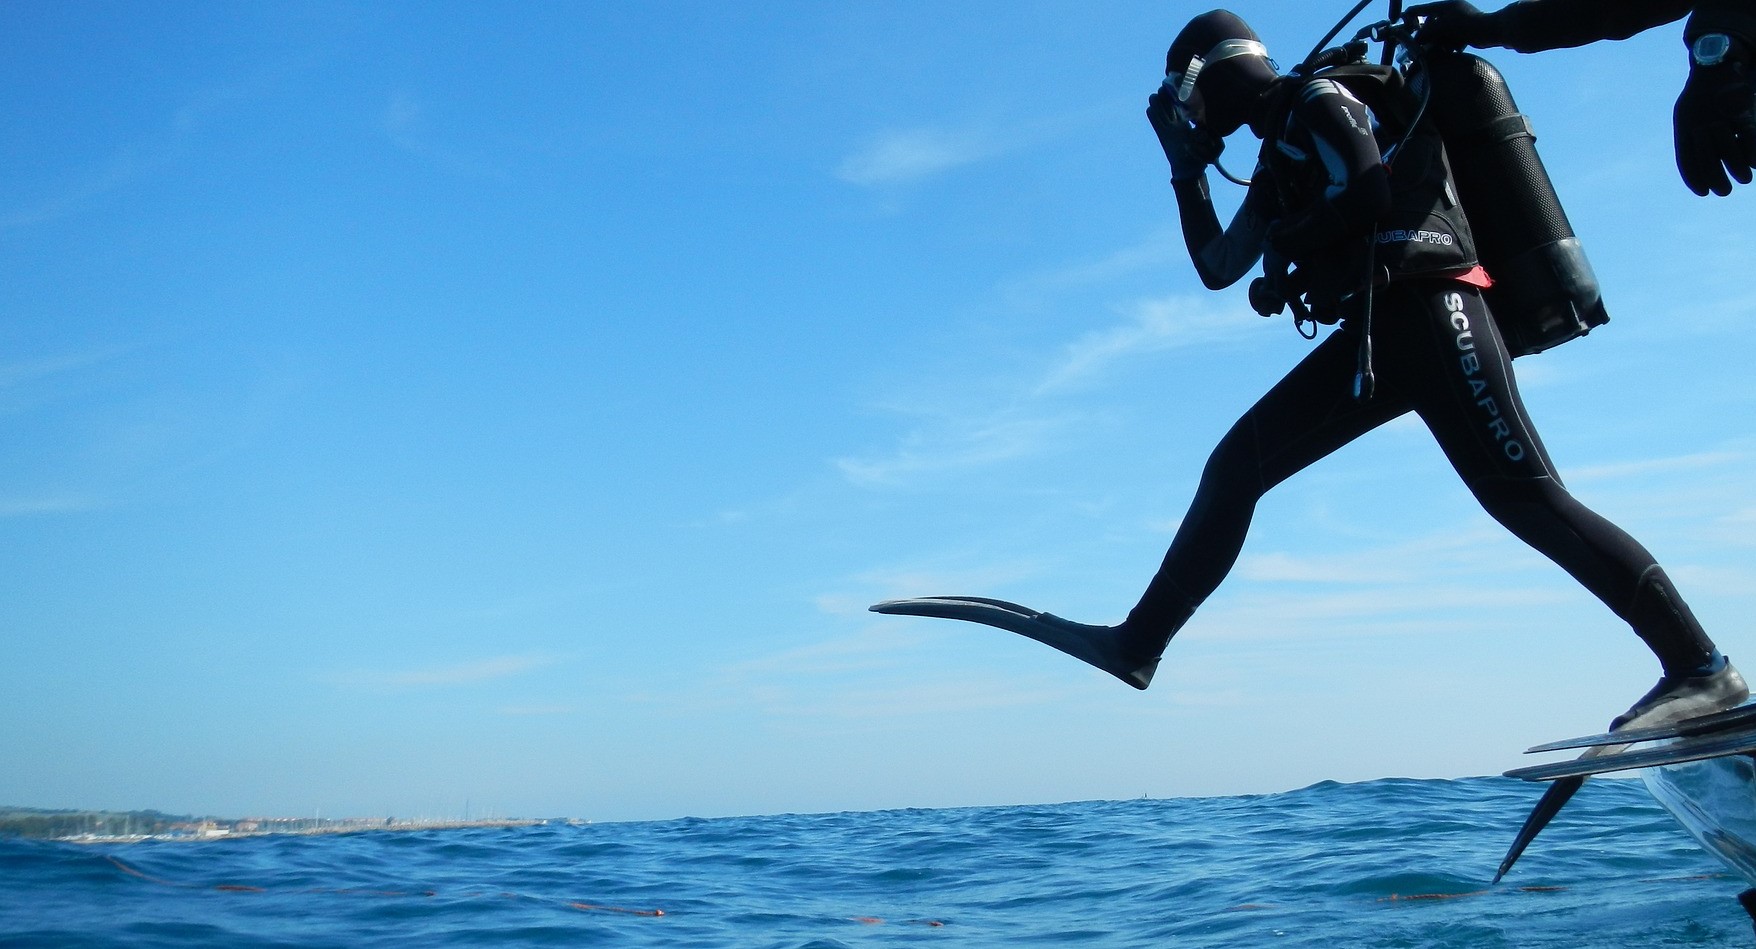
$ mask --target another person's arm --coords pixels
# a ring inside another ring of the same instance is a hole
[[[1752,167],[1756,165],[1756,0],[1706,0],[1698,5],[1684,32],[1691,62],[1690,75],[1673,111],[1677,166],[1687,186],[1698,195],[1729,195],[1733,180],[1747,184],[1752,180]]]
[[[1604,40],[1620,40],[1688,15],[1695,6],[1694,0],[1519,0],[1491,12],[1483,12],[1466,0],[1445,0],[1409,7],[1408,13],[1426,18],[1420,37],[1441,47],[1505,47],[1524,53],[1581,46]]]

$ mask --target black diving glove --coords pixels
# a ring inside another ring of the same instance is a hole
[[[1217,159],[1224,146],[1223,140],[1209,132],[1192,126],[1178,115],[1170,92],[1162,90],[1150,96],[1146,113],[1171,166],[1173,181],[1189,181],[1201,177],[1207,166]]]
[[[1296,324],[1304,333],[1303,324],[1310,322],[1334,323],[1335,319],[1324,319],[1306,305],[1304,298],[1308,288],[1303,271],[1293,269],[1293,261],[1269,248],[1262,257],[1263,275],[1254,279],[1248,289],[1248,298],[1253,310],[1263,317],[1277,316],[1290,307]]]
[[[1467,0],[1439,0],[1434,2],[1415,5],[1407,9],[1406,15],[1424,18],[1422,24],[1416,34],[1416,39],[1424,45],[1435,48],[1457,50],[1467,47],[1480,48],[1505,45],[1501,21],[1491,14],[1483,13]]]
[[[1676,161],[1685,184],[1697,195],[1728,195],[1732,188],[1731,178],[1744,185],[1752,181],[1752,166],[1756,164],[1756,75],[1748,52],[1735,41],[1723,60],[1713,65],[1692,64],[1689,77],[1673,112]]]
[[[1271,248],[1265,248],[1262,260],[1263,275],[1254,279],[1248,289],[1248,298],[1252,309],[1262,317],[1274,317],[1284,312],[1289,302],[1298,300],[1302,289],[1294,280],[1291,271],[1291,260]]]

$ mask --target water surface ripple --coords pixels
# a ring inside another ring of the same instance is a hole
[[[545,946],[831,949],[889,946],[1123,947],[1362,946],[1475,948],[1753,946],[1752,923],[1734,901],[1743,884],[1694,846],[1634,781],[1591,781],[1502,884],[1489,886],[1493,870],[1540,787],[1498,778],[1324,784],[1273,795],[528,827],[86,845],[0,839],[0,944],[10,947],[402,947]]]

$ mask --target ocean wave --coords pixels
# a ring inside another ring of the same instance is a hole
[[[1752,924],[1732,897],[1743,887],[1698,850],[1634,782],[1593,780],[1498,887],[1488,881],[1540,787],[1497,778],[1327,783],[1271,795],[642,822],[91,845],[0,838],[0,933],[9,947],[398,946],[854,947],[944,945],[970,946],[1233,947],[1271,941],[1278,946],[1560,947],[1593,946],[1748,945]]]

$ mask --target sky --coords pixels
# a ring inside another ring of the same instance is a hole
[[[1481,513],[1418,423],[1395,421],[1279,487],[1265,499],[1237,570],[1172,644],[1150,690],[1141,693],[1040,645],[988,627],[867,612],[886,598],[944,593],[995,596],[1091,623],[1121,620],[1158,564],[1218,436],[1310,346],[1288,323],[1251,314],[1242,290],[1204,291],[1184,253],[1164,159],[1142,114],[1172,36],[1202,6],[1156,3],[998,2],[138,3],[77,0],[0,8],[0,804],[248,816],[559,816],[614,820],[1275,792],[1323,781],[1492,774],[1518,765],[1528,744],[1598,730],[1653,683],[1658,665],[1625,624]],[[1671,161],[1670,109],[1686,71],[1680,24],[1619,43],[1494,60],[1505,72],[1605,290],[1610,325],[1517,367],[1530,411],[1575,495],[1650,546],[1725,651],[1756,664],[1756,454],[1748,364],[1754,187],[1703,200],[1684,189]],[[1283,65],[1299,60],[1348,5],[1239,0]],[[1247,168],[1253,144],[1234,138],[1228,164]],[[1241,191],[1214,179],[1224,209]]]

